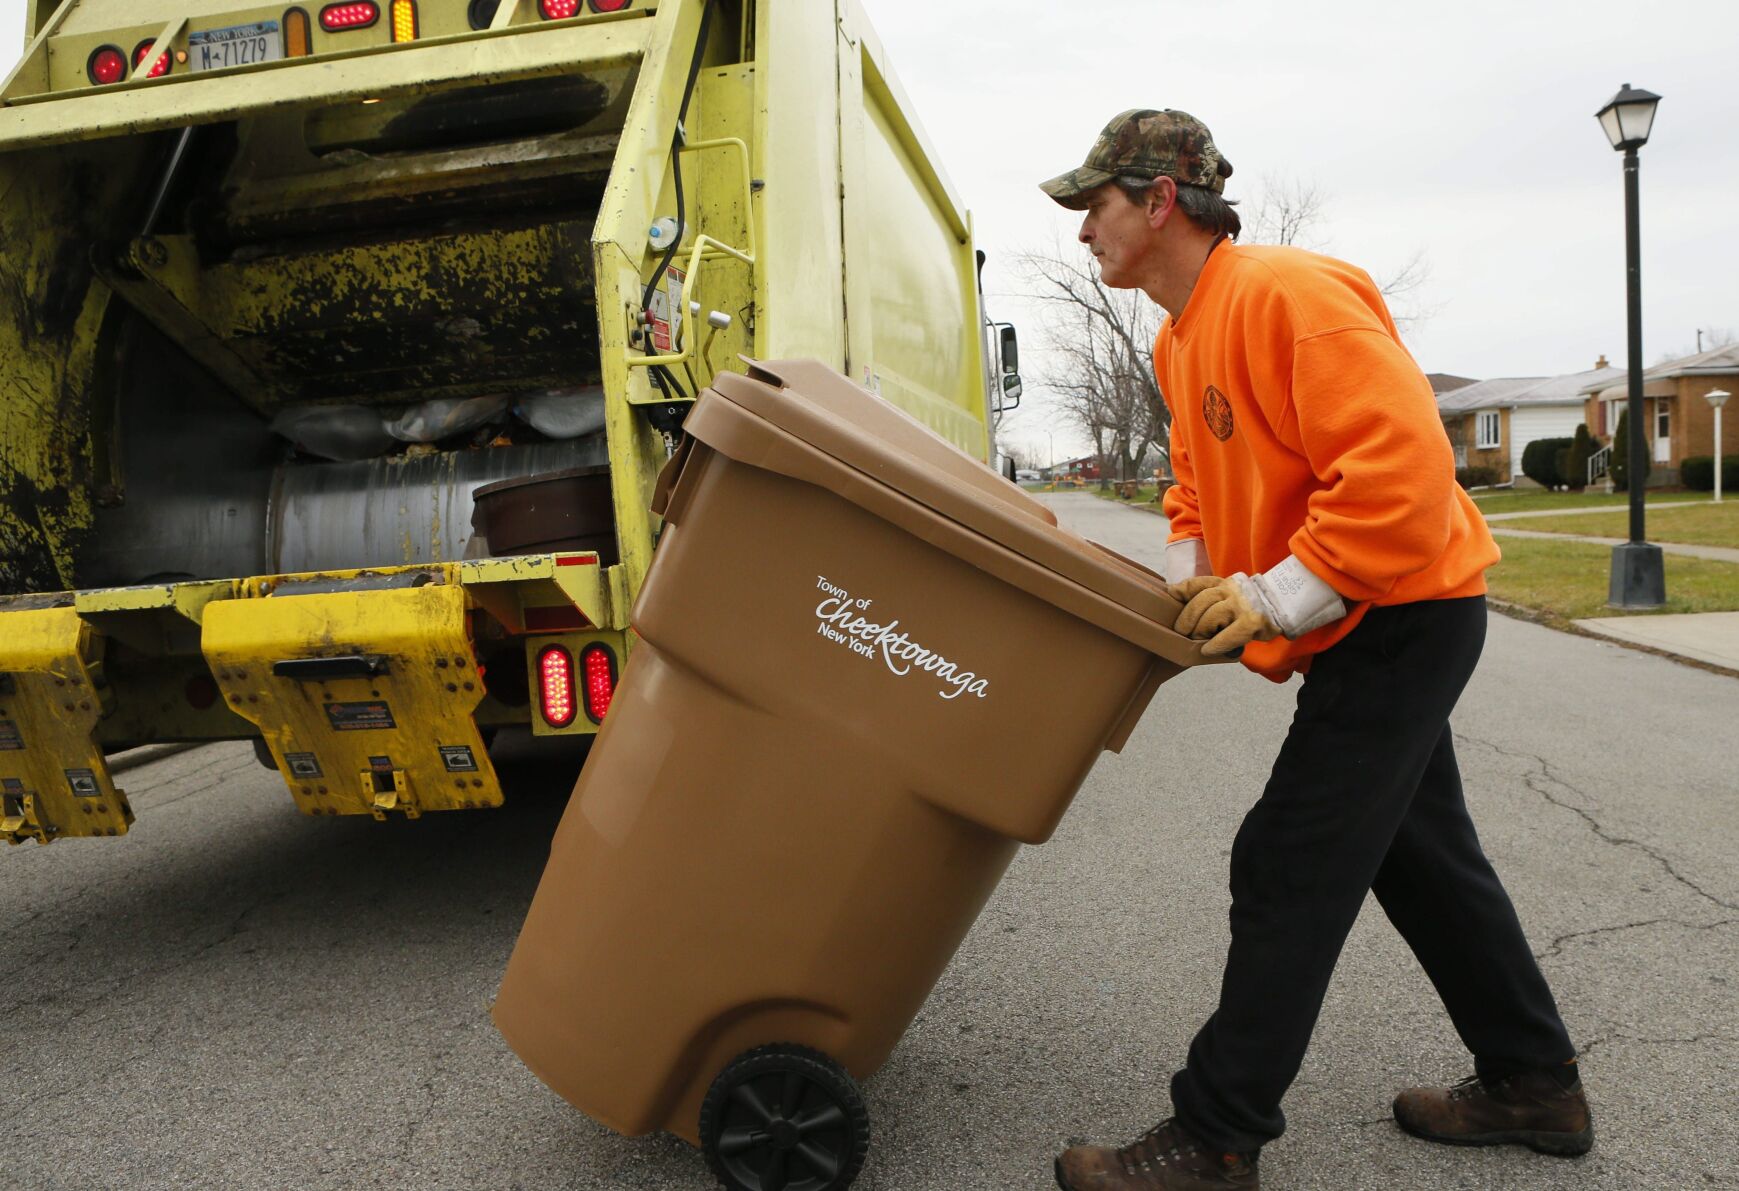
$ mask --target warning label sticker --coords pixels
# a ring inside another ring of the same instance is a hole
[[[68,769],[63,771],[68,781],[72,794],[76,797],[97,797],[100,792],[94,773],[89,769]]]
[[[448,772],[476,772],[478,768],[475,758],[469,746],[463,745],[439,745],[439,750],[444,766]]]
[[[284,759],[291,775],[298,778],[317,778],[324,775],[315,753],[310,752],[286,753]]]
[[[325,703],[325,709],[330,725],[334,731],[352,731],[390,729],[397,728],[387,701],[381,700],[364,701]]]
[[[388,755],[380,755],[376,756],[370,755],[368,759],[371,771],[378,773],[390,773],[394,768],[392,758]]]
[[[24,746],[24,741],[14,721],[0,719],[0,751],[22,750]]]
[[[658,354],[670,353],[680,336],[683,311],[683,298],[686,275],[683,269],[670,267],[665,272],[666,289],[654,291],[650,308],[650,334],[652,345]]]
[[[0,789],[7,793],[22,794],[25,790],[22,780],[11,777],[0,778]]]

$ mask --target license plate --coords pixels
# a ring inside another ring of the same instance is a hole
[[[189,65],[194,72],[250,65],[284,58],[282,34],[277,20],[192,32],[189,37]]]

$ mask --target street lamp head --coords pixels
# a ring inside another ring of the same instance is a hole
[[[1725,404],[1731,395],[1724,390],[1714,389],[1704,394],[1705,398],[1712,407],[1718,410]]]
[[[1640,149],[1649,138],[1656,109],[1661,97],[1645,90],[1633,89],[1627,82],[1621,89],[1596,115],[1614,149],[1622,151]]]

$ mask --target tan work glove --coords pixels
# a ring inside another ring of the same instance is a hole
[[[1255,576],[1236,573],[1229,577],[1201,576],[1168,585],[1171,595],[1185,605],[1173,627],[1179,634],[1209,641],[1202,653],[1213,656],[1235,652],[1252,641],[1268,641],[1280,636],[1294,639],[1343,617],[1349,611],[1343,599],[1328,584],[1308,570],[1294,555],[1273,568]]]
[[[1283,633],[1265,599],[1244,574],[1235,574],[1229,577],[1201,576],[1170,585],[1171,595],[1185,605],[1173,627],[1179,634],[1208,642],[1201,651],[1206,655],[1215,656],[1231,653],[1254,641],[1269,641]]]

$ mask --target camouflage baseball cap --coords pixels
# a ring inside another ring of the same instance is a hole
[[[1207,127],[1188,113],[1174,110],[1132,109],[1114,117],[1097,138],[1083,165],[1041,184],[1042,189],[1065,208],[1084,209],[1086,193],[1118,177],[1156,178],[1167,175],[1181,184],[1201,186],[1223,194],[1224,180],[1233,173],[1231,164],[1220,154]]]

